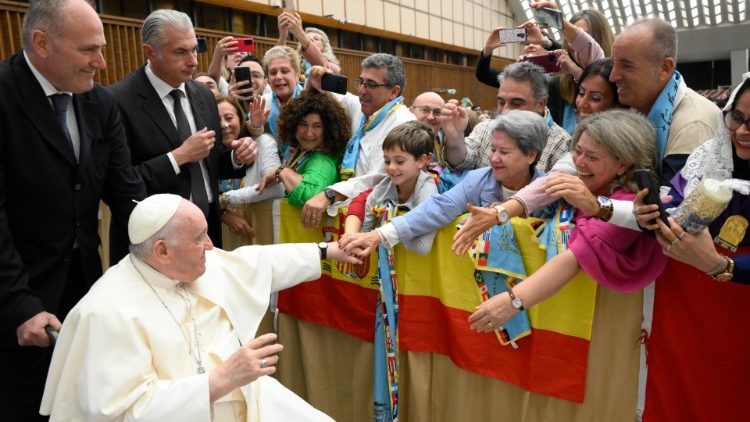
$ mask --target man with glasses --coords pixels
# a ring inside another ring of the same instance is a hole
[[[433,132],[437,135],[440,130],[440,123],[439,119],[445,102],[437,93],[429,91],[421,94],[416,97],[412,105],[409,109],[415,116],[417,120],[425,122],[433,128]]]
[[[359,124],[353,130],[354,134],[347,147],[341,166],[342,180],[308,200],[303,208],[301,219],[304,226],[308,228],[318,228],[327,208],[336,202],[355,197],[365,190],[375,186],[385,175],[382,142],[392,128],[406,121],[414,120],[414,116],[403,103],[403,91],[406,79],[402,62],[395,56],[383,53],[376,53],[363,60],[360,76],[355,81],[358,91],[358,97],[348,93],[340,98],[345,109],[351,114],[358,102],[360,113],[355,117]],[[313,88],[320,90],[320,81],[323,74],[328,73],[327,69],[316,65],[311,69],[308,81]]]
[[[552,167],[569,149],[570,135],[553,121],[547,106],[548,93],[544,69],[529,62],[518,62],[506,67],[498,78],[500,82],[497,100],[497,113],[503,113],[510,110],[525,110],[537,113],[545,117],[549,130],[547,143],[536,166],[540,171],[548,172]],[[441,125],[445,135],[445,155],[447,163],[459,170],[471,170],[489,165],[489,160],[492,136],[493,121],[489,120],[477,124],[470,135],[464,139],[464,133],[468,120],[465,110],[451,101],[446,106]]]

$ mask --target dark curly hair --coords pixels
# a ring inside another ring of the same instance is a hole
[[[316,112],[320,117],[323,124],[323,142],[320,149],[335,157],[342,155],[352,134],[350,119],[338,101],[329,94],[312,90],[306,90],[286,104],[281,110],[278,120],[278,142],[296,147],[298,143],[295,136],[297,127],[301,120],[306,116]]]

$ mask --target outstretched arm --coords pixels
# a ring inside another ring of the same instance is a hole
[[[513,288],[513,292],[517,298],[521,299],[524,307],[528,308],[552,296],[564,286],[580,269],[576,256],[569,249],[567,251],[553,258],[525,280]],[[471,329],[481,332],[492,332],[512,318],[518,311],[512,307],[509,293],[504,293],[492,297],[478,306],[473,314],[469,318]]]

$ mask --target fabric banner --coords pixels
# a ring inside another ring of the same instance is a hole
[[[646,343],[648,371],[647,376],[644,421],[732,421],[747,420],[750,413],[750,337],[747,333],[750,322],[750,290],[748,286],[730,282],[719,283],[691,266],[670,259],[662,276],[656,279],[652,331]],[[741,248],[736,254],[748,254],[750,248]]]
[[[399,348],[403,351],[432,352],[447,355],[457,367],[516,385],[527,390],[579,403],[583,402],[596,290],[596,283],[582,271],[553,297],[529,309],[532,334],[517,341],[518,349],[501,345],[494,333],[475,333],[469,329],[468,317],[480,302],[480,296],[473,277],[474,269],[469,256],[458,257],[450,251],[455,224],[451,224],[439,231],[430,254],[422,256],[407,252],[400,246],[395,248],[396,270],[399,280]],[[374,253],[362,266],[337,265],[328,261],[323,263],[323,275],[319,280],[302,284],[279,294],[279,310],[298,319],[331,327],[370,342],[374,339],[373,319],[377,294],[377,258]],[[318,242],[323,238],[336,241],[343,230],[344,213],[329,219],[325,227],[318,230],[306,230],[299,223],[299,211],[283,201],[275,218],[280,220],[280,242]],[[529,275],[544,264],[546,251],[534,241],[536,237],[528,220],[512,221],[526,271]]]

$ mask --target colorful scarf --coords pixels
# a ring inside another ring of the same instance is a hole
[[[368,118],[363,115],[360,125],[352,138],[348,142],[343,158],[340,172],[342,180],[347,180],[355,175],[356,169],[356,165],[359,153],[361,139],[368,132],[374,128],[394,111],[403,106],[403,97],[399,96],[390,101]]]
[[[485,301],[512,288],[527,277],[524,264],[512,224],[495,225],[478,239],[470,252],[475,265],[474,277],[481,300]],[[530,224],[540,248],[546,249],[546,261],[550,260],[556,255],[566,250],[572,227],[573,207],[561,201],[552,220],[538,220]],[[516,341],[521,338],[530,335],[532,330],[526,310],[517,314],[502,326],[496,329],[495,334],[502,345],[510,345],[517,349]]]
[[[310,151],[304,150],[298,147],[289,147],[284,151],[283,158],[283,166],[297,172],[298,168],[302,166],[303,163],[308,156]]]
[[[374,420],[378,422],[398,422],[398,401],[399,397],[398,380],[398,287],[393,250],[387,248],[381,243],[378,249],[378,264],[379,294],[376,309],[374,348]],[[384,205],[373,207],[372,211],[382,213],[381,217],[382,225],[388,223],[392,217],[396,216],[397,208],[392,201],[387,201]]]
[[[654,103],[648,115],[648,119],[652,124],[656,131],[656,137],[659,167],[660,172],[664,157],[674,110],[684,96],[687,89],[687,87],[680,73],[675,70],[671,78],[664,87]]]
[[[270,106],[271,108],[267,123],[268,123],[269,130],[274,137],[274,138],[278,139],[278,119],[280,111],[282,105],[279,100],[275,93],[272,93]],[[295,87],[290,99],[294,98],[301,93],[303,89],[303,85],[298,83]]]

